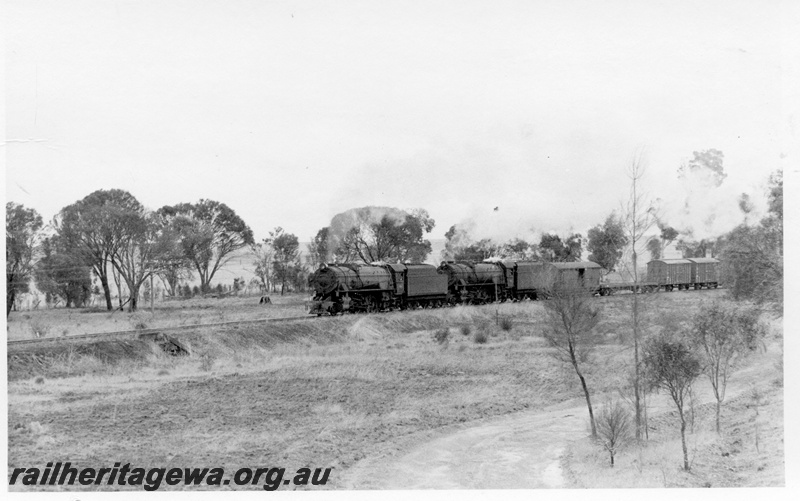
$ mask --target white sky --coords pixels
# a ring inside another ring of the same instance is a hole
[[[125,188],[150,208],[207,198],[223,201],[239,213],[261,240],[278,224],[306,242],[339,211],[367,205],[426,208],[437,223],[433,238],[441,238],[450,225],[472,218],[484,236],[524,236],[530,231],[583,231],[598,223],[628,195],[624,168],[637,148],[646,147],[649,161],[647,189],[664,203],[668,223],[698,228],[710,209],[722,213],[711,233],[740,222],[734,199],[744,190],[760,201],[769,172],[788,165],[793,131],[785,101],[791,90],[787,34],[796,26],[792,4],[773,1],[484,1],[417,2],[117,1],[10,1],[6,2],[6,198],[36,208],[47,220],[63,207],[98,189]],[[728,178],[714,194],[678,181],[676,170],[694,150],[722,149]],[[689,218],[678,214],[688,198],[696,209]]]

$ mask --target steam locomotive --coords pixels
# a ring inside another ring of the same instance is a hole
[[[719,285],[717,260],[712,258],[696,258],[675,260],[654,260],[648,263],[647,280],[639,283],[601,283],[601,266],[591,261],[569,262],[543,262],[500,260],[487,260],[479,263],[446,261],[438,267],[425,264],[391,264],[380,262],[369,264],[324,264],[309,277],[309,284],[316,293],[308,306],[309,313],[315,315],[380,311],[449,306],[457,304],[479,304],[527,299],[545,299],[559,287],[579,287],[591,294],[608,295],[623,290],[634,290],[646,292],[709,288],[715,288]]]

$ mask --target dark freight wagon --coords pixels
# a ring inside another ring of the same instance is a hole
[[[719,277],[719,260],[712,258],[688,258],[687,260],[691,262],[691,280],[695,289],[699,289],[703,287],[714,288],[718,287]]]
[[[577,286],[587,290],[593,293],[599,290],[602,267],[596,263],[588,261],[583,261],[579,262],[566,262],[548,263],[548,265],[553,267],[557,270],[558,284],[564,287],[572,287]]]
[[[655,284],[659,287],[663,287],[667,290],[671,290],[674,288],[683,289],[687,289],[692,282],[692,262],[687,259],[662,259],[650,261],[647,265],[647,282]]]

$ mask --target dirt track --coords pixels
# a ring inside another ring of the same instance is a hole
[[[430,440],[392,461],[376,459],[363,461],[349,471],[344,483],[347,488],[370,489],[407,489],[548,488],[565,486],[559,461],[566,441],[576,438],[575,430],[580,430],[587,420],[586,409],[573,402],[551,407],[545,412],[519,413],[484,424],[467,428]]]

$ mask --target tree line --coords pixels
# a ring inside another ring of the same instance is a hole
[[[200,294],[211,292],[211,280],[241,248],[249,248],[254,256],[253,271],[263,291],[303,290],[310,273],[324,262],[424,262],[433,250],[427,236],[436,225],[425,209],[406,211],[385,207],[365,207],[348,210],[333,217],[330,224],[317,232],[302,257],[298,237],[277,226],[267,238],[255,243],[252,230],[233,209],[220,202],[202,199],[195,203],[182,203],[150,211],[126,190],[99,190],[60,210],[44,232],[42,218],[35,210],[10,201],[6,207],[7,315],[19,294],[26,293],[33,278],[48,302],[61,301],[68,307],[83,307],[95,292],[103,295],[107,310],[126,306],[120,293],[117,306],[112,303],[111,285],[128,291],[127,307],[135,311],[143,284],[153,277],[159,277],[170,297],[185,294],[187,282],[198,278]],[[566,234],[544,233],[536,244],[518,238],[501,244],[488,239],[473,240],[468,229],[454,224],[448,229],[442,258],[460,261],[479,261],[490,257],[548,261],[579,261],[584,251],[609,274],[631,262],[633,278],[638,281],[638,256],[647,249],[652,259],[660,257],[665,246],[677,240],[684,257],[704,256],[707,252],[722,258],[726,279],[734,296],[782,299],[783,222],[782,217],[782,174],[778,171],[769,178],[769,215],[755,225],[749,222],[753,204],[743,195],[739,205],[745,216],[743,224],[716,239],[694,241],[659,218],[658,210],[635,188],[639,174],[634,167],[630,173],[634,188],[626,208],[612,213],[588,231],[586,239],[579,233]],[[721,170],[721,151],[709,156],[695,151],[696,159],[715,159],[715,173]],[[646,240],[645,249],[641,248],[643,239],[656,225],[659,233]],[[92,275],[99,281],[99,287],[93,286]]]
[[[95,291],[102,294],[108,311],[116,308],[112,301],[111,282],[120,291],[127,289],[129,298],[124,303],[122,293],[118,294],[119,309],[127,305],[130,312],[137,309],[141,290],[146,281],[158,275],[172,295],[182,282],[197,273],[203,293],[211,290],[211,280],[239,248],[253,243],[253,234],[245,222],[226,204],[215,201],[202,199],[196,203],[184,203],[149,211],[127,190],[99,190],[60,210],[50,223],[47,234],[43,234],[41,216],[33,209],[11,202],[6,204],[7,254],[7,315],[11,311],[17,294],[28,292],[30,280],[35,279],[37,287],[44,293],[48,303],[61,299],[67,307],[82,307]],[[100,287],[92,288],[92,274],[100,281]]]

